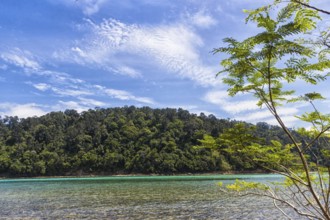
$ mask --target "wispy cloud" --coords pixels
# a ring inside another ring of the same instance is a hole
[[[71,96],[75,97],[92,95],[94,94],[92,92],[87,90],[87,89],[80,88],[76,89],[65,89],[52,87],[53,92],[54,92],[59,95],[64,96]]]
[[[126,100],[135,101],[147,104],[155,104],[155,102],[150,98],[146,97],[142,97],[136,96],[127,91],[114,89],[104,87],[99,85],[95,85],[94,88],[98,90],[98,91],[111,97],[114,98],[122,100]]]
[[[41,59],[40,59],[27,50],[23,50],[19,48],[13,48],[13,49],[0,53],[0,57],[6,64],[1,65],[2,69],[7,71],[10,67],[7,65],[12,65],[19,68],[23,70],[25,74],[30,75],[36,75],[41,76],[46,78],[50,81],[64,84],[71,83],[81,83],[84,81],[77,79],[75,79],[66,73],[44,69],[42,65]],[[40,84],[39,87],[45,86],[46,85]]]
[[[29,51],[18,49],[20,48],[13,48],[15,49],[6,52],[2,52],[0,55],[1,59],[2,59],[9,64],[10,64],[21,67],[22,68],[26,70],[38,70],[42,67],[40,65],[34,56]],[[2,65],[3,68],[7,68],[7,65]]]
[[[129,76],[133,78],[141,77],[142,75],[139,71],[132,68],[128,66],[119,66],[119,67],[114,69],[113,71],[121,75],[125,75]]]
[[[154,100],[150,98],[137,96],[127,91],[114,89],[98,85],[94,85],[83,81],[76,80],[74,84],[73,83],[65,85],[61,85],[42,83],[38,83],[34,84],[30,82],[27,83],[31,85],[36,89],[43,92],[48,92],[47,95],[51,91],[55,95],[63,97],[73,97],[79,99],[80,103],[87,104],[85,103],[94,104],[98,107],[106,105],[104,103],[85,97],[103,96],[107,96],[118,100],[135,101],[140,103],[149,104],[155,104]]]
[[[152,99],[135,95],[127,91],[114,89],[106,87],[100,87],[87,82],[78,78],[74,77],[67,73],[45,69],[41,63],[37,62],[38,58],[34,56],[28,51],[16,48],[7,52],[0,53],[0,58],[5,62],[21,69],[25,72],[27,76],[38,75],[38,82],[26,82],[27,85],[31,85],[37,90],[48,96],[56,96],[73,98],[78,99],[77,103],[81,105],[86,105],[87,102],[96,104],[98,106],[104,106],[101,102],[92,101],[91,97],[99,95],[103,96],[107,96],[115,99],[133,101],[140,103],[149,104],[155,103]],[[126,66],[122,66],[120,71],[135,77],[139,77],[140,73]],[[30,106],[32,110],[32,105],[27,105],[26,108]],[[16,111],[17,109],[11,108],[12,109]],[[94,88],[100,88],[97,90]],[[91,105],[87,106],[91,108]]]
[[[200,53],[199,49],[204,46],[204,42],[198,34],[196,34],[195,30],[185,23],[176,23],[167,25],[165,24],[157,26],[147,26],[128,24],[112,19],[107,19],[99,24],[95,23],[90,20],[86,20],[91,32],[87,35],[69,50],[54,52],[54,57],[63,61],[69,61],[81,64],[89,65],[93,64],[107,70],[133,76],[139,75],[136,70],[131,67],[130,63],[121,58],[130,56],[142,63],[149,65],[153,64],[166,70],[167,72],[183,78],[188,78],[202,85],[212,85],[219,84],[220,81],[215,80],[215,75],[217,68],[204,65],[201,61]],[[205,24],[211,25],[212,21],[200,15],[199,21],[202,22],[203,18]],[[122,67],[117,65],[122,61]],[[117,69],[117,71],[112,70]]]
[[[62,75],[62,76],[54,78],[56,79],[54,80],[50,79],[45,83],[36,83],[28,82],[25,84],[31,85],[36,89],[42,92],[46,92],[49,96],[51,91],[52,92],[56,95],[64,97],[76,97],[94,95],[93,91],[89,89],[88,83],[84,81],[76,79],[74,79],[71,77],[67,75],[67,76]]]
[[[99,101],[94,99],[86,98],[79,97],[78,99],[79,99],[81,104],[86,106],[95,107],[102,107],[107,105],[107,103]]]

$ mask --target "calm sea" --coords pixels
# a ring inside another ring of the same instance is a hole
[[[227,219],[285,219],[279,211],[273,207],[271,200],[253,197],[238,197],[222,192],[217,185],[218,181],[231,184],[236,178],[257,181],[272,181],[279,180],[280,176],[274,175],[199,175],[197,176],[150,176],[71,178],[6,179],[0,180],[0,219]]]

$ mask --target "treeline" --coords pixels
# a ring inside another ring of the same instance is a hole
[[[133,106],[128,107],[90,110],[80,113],[74,110],[67,110],[63,112],[52,112],[44,116],[21,119],[17,117],[8,117],[0,118],[0,176],[33,176],[56,175],[102,174],[159,173],[164,174],[205,172],[237,170],[253,170],[259,167],[244,167],[244,163],[236,164],[231,155],[216,153],[211,149],[194,147],[207,135],[217,137],[226,129],[231,128],[238,122],[227,119],[218,119],[212,115],[207,116],[203,114],[197,115],[182,109],[152,109],[148,107],[137,108]],[[276,126],[271,126],[265,123],[258,123],[255,130],[256,134],[267,141],[274,139],[286,142],[286,137],[280,128]]]

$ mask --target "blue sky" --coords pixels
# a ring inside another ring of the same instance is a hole
[[[252,0],[179,0],[33,0],[26,1],[16,0],[3,0],[0,4],[0,93],[0,115],[16,115],[20,117],[39,116],[51,111],[63,111],[67,109],[75,109],[81,111],[98,107],[106,108],[133,105],[138,107],[147,106],[154,108],[182,108],[194,113],[213,114],[220,118],[230,118],[252,122],[263,121],[274,123],[273,119],[265,109],[258,108],[251,97],[244,95],[233,98],[226,96],[226,86],[221,83],[221,77],[215,78],[216,73],[221,69],[219,63],[223,56],[211,54],[212,49],[221,46],[223,37],[232,37],[243,39],[258,32],[252,24],[245,25],[245,15],[241,9],[251,9],[272,1]],[[282,107],[281,112],[292,126],[297,120],[292,116],[305,110],[305,106],[290,105]],[[329,108],[329,103],[320,103],[322,108]],[[298,83],[297,90],[305,86]],[[319,89],[326,89],[326,82]]]

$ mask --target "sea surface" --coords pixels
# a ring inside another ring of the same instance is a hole
[[[217,184],[220,180],[223,184],[231,183],[236,179],[240,179],[263,182],[280,180],[279,176],[270,174],[266,175],[207,175],[185,176],[136,176],[114,177],[68,178],[40,178],[18,179],[0,179],[0,219],[223,219],[227,220],[234,219],[245,219],[249,220],[256,219],[286,219],[273,205],[271,200],[257,197],[238,197],[232,194],[222,192]]]

